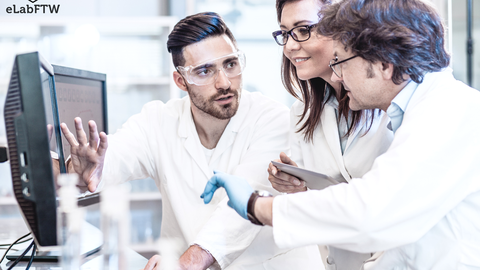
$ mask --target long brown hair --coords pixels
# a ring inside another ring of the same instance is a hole
[[[335,90],[323,79],[318,77],[307,80],[302,80],[297,76],[297,72],[295,67],[287,57],[283,54],[282,58],[281,75],[283,84],[287,91],[293,96],[304,103],[304,108],[297,125],[306,120],[296,132],[303,132],[305,141],[313,142],[313,135],[316,128],[320,121],[325,104],[330,98],[335,98]],[[345,117],[345,119],[351,119],[351,123],[345,136],[351,135],[364,119],[370,118],[365,133],[369,131],[373,122],[375,114],[373,109],[370,114],[366,110],[356,111],[349,110],[349,98],[342,84],[338,109],[339,113],[339,117]],[[281,16],[285,4],[297,2],[303,0],[276,0],[277,19],[280,24]],[[331,4],[331,0],[317,0],[327,5]],[[332,91],[326,91],[328,85]]]

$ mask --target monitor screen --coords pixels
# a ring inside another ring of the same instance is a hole
[[[96,122],[98,132],[107,132],[106,89],[105,87],[106,75],[104,74],[66,67],[53,65],[55,76],[55,83],[60,123],[66,123],[70,130],[76,135],[74,131],[74,118],[79,116],[82,120],[83,127],[88,137],[88,121],[93,120]],[[70,155],[70,146],[67,140],[62,136],[63,151],[66,158]]]
[[[14,194],[29,228],[38,246],[52,246],[57,245],[56,228],[56,198],[54,172],[53,165],[56,171],[65,172],[63,153],[61,147],[59,122],[57,110],[53,74],[53,67],[36,52],[16,56],[5,102],[4,113]],[[56,160],[59,162],[52,162],[52,157]]]

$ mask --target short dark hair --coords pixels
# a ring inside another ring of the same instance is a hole
[[[322,19],[318,25],[317,30],[319,34],[330,37],[340,42],[355,55],[359,55],[371,63],[380,62],[393,64],[394,68],[392,80],[397,85],[404,81],[403,75],[407,73],[414,82],[421,83],[425,73],[439,71],[449,65],[450,57],[444,47],[444,29],[440,17],[433,7],[421,0],[342,0],[334,4],[326,7],[320,11],[319,15]]]
[[[236,47],[236,41],[232,33],[226,25],[222,18],[217,13],[211,12],[204,12],[188,16],[178,22],[168,37],[167,46],[167,50],[171,53],[174,66],[182,66],[185,64],[185,60],[183,56],[183,51],[186,46],[199,42],[207,38],[224,35],[224,34],[228,36]]]

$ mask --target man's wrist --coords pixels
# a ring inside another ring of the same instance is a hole
[[[182,270],[193,269],[199,269],[203,270],[207,268],[215,262],[215,258],[211,255],[209,251],[196,244],[191,245],[179,259],[179,264]]]
[[[262,197],[271,197],[273,196],[269,193],[265,191],[261,191],[255,190],[251,195],[248,202],[247,207],[247,216],[250,221],[254,224],[263,226],[265,224],[259,220],[256,214],[255,210],[256,210],[255,206],[258,199]]]
[[[256,201],[259,197],[258,193],[253,192],[250,197],[247,206],[247,216],[249,221],[256,225],[264,226],[263,225],[265,224],[262,223],[256,218],[255,213],[255,205]]]
[[[273,222],[272,223],[273,217],[272,210],[274,197],[261,197],[259,198],[258,198],[255,204],[255,211],[254,209],[257,218],[262,224],[272,226]]]

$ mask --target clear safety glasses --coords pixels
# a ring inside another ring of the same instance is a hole
[[[219,70],[222,70],[227,77],[230,78],[236,77],[242,73],[246,65],[246,61],[244,53],[240,51],[239,51],[201,63],[197,65],[193,66],[192,65],[184,67],[185,66],[177,66],[176,68],[184,77],[190,84],[201,85],[206,85],[211,84],[215,82],[218,76]]]

